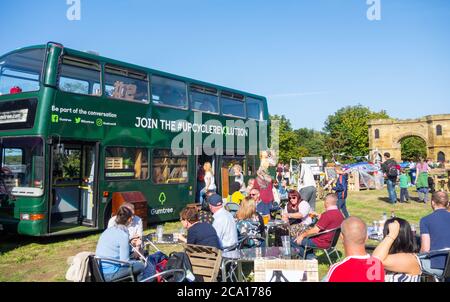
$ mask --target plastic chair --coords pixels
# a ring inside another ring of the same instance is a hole
[[[327,233],[334,232],[334,234],[330,244],[327,248],[311,247],[310,248],[307,244],[304,248],[304,252],[303,259],[306,259],[306,253],[308,249],[319,250],[323,250],[331,266],[333,263],[330,257],[334,252],[337,256],[337,261],[341,260],[340,259],[340,255],[336,247],[340,235],[341,229],[340,227],[337,228],[328,230],[306,237],[309,239],[317,237]]]

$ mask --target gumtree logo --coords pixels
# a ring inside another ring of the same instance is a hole
[[[159,203],[160,201],[161,205],[165,205],[164,204],[166,200],[166,196],[164,192],[161,192],[159,196]]]
[[[96,125],[100,127],[103,125],[103,120],[100,118],[99,117],[96,121]]]

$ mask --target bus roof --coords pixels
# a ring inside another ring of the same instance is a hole
[[[218,89],[245,95],[251,97],[257,98],[266,101],[266,98],[263,96],[227,87],[186,77],[162,71],[145,67],[138,65],[117,60],[94,54],[90,52],[82,51],[64,47],[64,51],[68,54],[74,56],[80,57],[114,65],[118,65],[124,67],[145,71],[148,73],[154,74],[171,78],[183,81],[189,83],[199,84],[200,85],[213,87]],[[32,49],[46,48],[45,44],[40,44],[16,49],[1,56],[2,57],[10,54],[15,52]]]

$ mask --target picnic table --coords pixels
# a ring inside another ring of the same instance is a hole
[[[377,231],[374,227],[370,226],[367,229],[368,239],[377,243],[381,242],[384,238],[383,234],[378,232]],[[366,245],[366,250],[371,251],[375,250],[375,249],[377,245],[367,244]],[[416,233],[415,237],[417,245],[420,249],[420,234]]]

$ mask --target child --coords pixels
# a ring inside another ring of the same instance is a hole
[[[425,203],[428,201],[428,194],[429,190],[428,179],[428,173],[426,172],[421,172],[418,176],[416,180],[416,186],[418,193],[420,202]]]
[[[401,169],[401,173],[399,177],[400,187],[400,202],[408,202],[409,200],[408,186],[409,184],[409,178],[405,171],[405,169]]]
[[[338,197],[338,204],[337,204],[340,211],[341,211],[345,218],[347,218],[350,216],[346,207],[346,201],[348,189],[348,174],[344,171],[340,165],[339,164],[336,168],[337,178],[335,187],[333,189]]]

